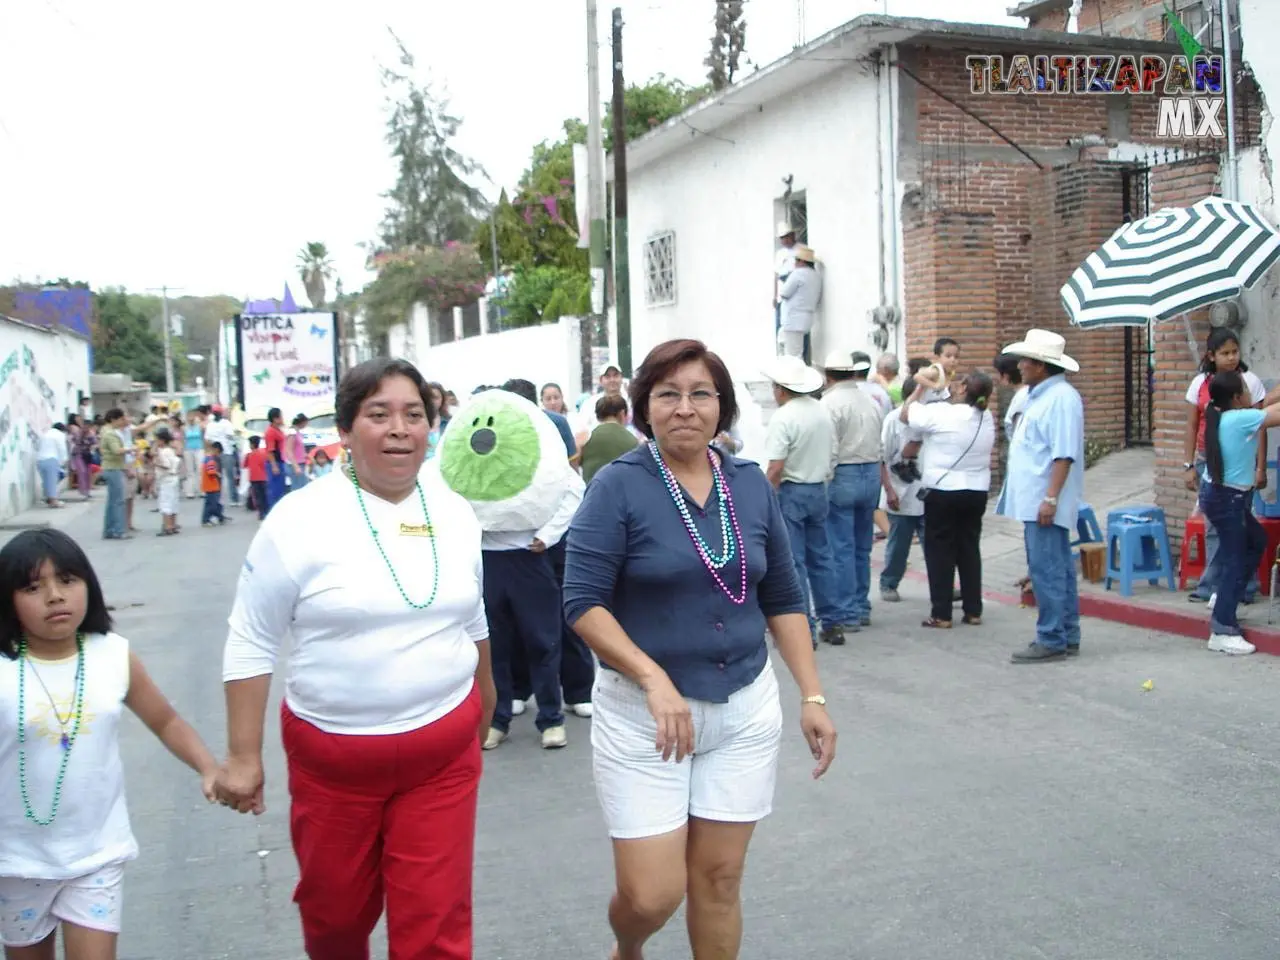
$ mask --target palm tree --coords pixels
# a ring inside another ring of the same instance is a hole
[[[308,242],[301,250],[298,256],[300,277],[303,282],[308,297],[314,310],[324,307],[326,295],[326,282],[333,274],[332,264],[329,259],[326,245],[318,242]]]

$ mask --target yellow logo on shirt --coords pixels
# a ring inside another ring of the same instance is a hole
[[[428,537],[433,537],[434,533],[431,524],[421,524],[417,525],[401,523],[399,530],[401,536]]]

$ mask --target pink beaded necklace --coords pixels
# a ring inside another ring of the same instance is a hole
[[[722,517],[727,514],[731,524],[734,538],[730,549],[736,548],[740,564],[740,596],[735,596],[721,577],[717,568],[724,564],[713,561],[710,552],[698,531],[686,504],[678,482],[662,457],[657,442],[650,440],[648,446],[675,506],[680,514],[689,537],[709,573],[720,589],[732,603],[740,606],[744,604],[747,596],[747,561],[742,537],[728,484],[723,477],[715,456],[708,447],[707,454],[713,474],[715,488]]]

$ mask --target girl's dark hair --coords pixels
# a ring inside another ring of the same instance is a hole
[[[636,372],[629,389],[632,406],[633,425],[651,440],[654,436],[649,417],[649,399],[655,385],[677,368],[686,364],[701,361],[707,367],[719,397],[719,417],[716,428],[716,434],[728,431],[739,415],[732,378],[720,357],[709,350],[703,342],[692,339],[674,339],[659,344],[652,349]]]
[[[283,415],[280,408],[270,408],[267,413],[267,419],[269,424],[274,424],[277,419],[282,419]]]
[[[1009,383],[1013,385],[1019,385],[1023,382],[1018,364],[1019,358],[1011,354],[1000,353],[994,358],[993,366],[996,371],[1008,379]]]
[[[1206,341],[1206,348],[1199,370],[1207,376],[1212,376],[1217,373],[1216,365],[1212,355],[1229,343],[1235,343],[1239,350],[1240,344],[1238,336],[1232,329],[1225,327],[1215,327],[1210,332]],[[1241,360],[1236,368],[1240,373],[1248,372],[1248,366]]]
[[[993,389],[993,381],[987,374],[977,371],[966,376],[963,382],[965,387],[964,402],[983,412],[987,409],[988,401]]]
[[[922,369],[931,365],[934,361],[929,357],[914,357],[909,359],[907,365],[908,371],[908,375],[913,376]]]
[[[909,374],[902,382],[901,387],[901,396],[904,400],[914,395],[917,388],[917,384],[913,375]]]
[[[10,659],[16,659],[19,643],[24,631],[17,617],[13,597],[16,592],[29,586],[35,579],[44,561],[50,562],[57,573],[77,577],[85,582],[87,591],[87,605],[84,619],[79,627],[80,632],[87,634],[108,633],[112,628],[112,622],[99,581],[86,555],[77,542],[61,531],[47,528],[20,532],[0,550],[0,654]]]
[[[1246,391],[1242,374],[1237,371],[1224,371],[1213,375],[1209,388],[1209,402],[1205,411],[1205,452],[1209,476],[1213,483],[1222,485],[1224,465],[1219,432],[1221,417],[1227,411],[1234,408],[1236,398]]]
[[[350,431],[361,406],[365,400],[376,392],[385,380],[398,376],[408,378],[415,386],[424,406],[427,423],[433,423],[436,419],[436,411],[428,383],[415,365],[404,359],[378,358],[361,363],[349,370],[342,378],[338,388],[336,402],[336,424],[342,431]]]

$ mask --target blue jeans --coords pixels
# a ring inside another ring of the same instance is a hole
[[[268,512],[288,491],[285,481],[286,475],[286,466],[282,463],[278,463],[273,466],[268,464],[266,487],[267,491],[266,508]]]
[[[104,514],[103,538],[117,538],[125,536],[125,475],[123,470],[112,469],[101,471],[108,492]]]
[[[880,463],[837,465],[833,479],[827,489],[829,509],[826,527],[833,557],[832,599],[837,624],[853,624],[870,617],[871,609],[869,598],[871,575],[870,563],[874,532],[874,513],[878,506],[880,491]]]
[[[288,476],[290,492],[302,489],[309,481],[305,471],[305,467],[286,463],[285,468]]]
[[[221,499],[221,491],[205,492],[202,516],[202,523],[209,523],[216,519],[221,522],[225,519]]]
[[[1220,542],[1216,526],[1206,516],[1204,545],[1205,549],[1205,564],[1204,571],[1192,593],[1196,598],[1207,601],[1214,592],[1221,576],[1220,555]],[[1250,603],[1255,601],[1260,588],[1256,564],[1252,569],[1252,573],[1241,597],[1241,602]],[[1202,481],[1202,485],[1207,485],[1208,481]]]
[[[38,461],[37,466],[41,478],[43,497],[47,500],[53,500],[57,498],[61,469],[58,459],[50,458]]]
[[[1241,635],[1236,612],[1252,572],[1257,570],[1266,545],[1266,534],[1250,510],[1253,493],[1211,483],[1203,483],[1200,489],[1199,500],[1201,511],[1217,530],[1219,538],[1217,599],[1211,618],[1211,631],[1216,634]]]
[[[778,491],[778,498],[787,529],[806,610],[810,615],[811,628],[816,632],[816,622],[811,612],[816,611],[817,619],[827,628],[841,625],[836,608],[832,601],[833,561],[827,533],[828,500],[824,483],[806,484],[783,482]]]
[[[1070,545],[1070,532],[1058,525],[1041,525],[1035,522],[1024,522],[1024,540],[1028,570],[1035,596],[1038,615],[1036,643],[1052,650],[1062,650],[1080,645],[1079,599],[1076,570]]]
[[[221,457],[222,487],[230,492],[230,501],[233,505],[239,503],[239,492],[238,488],[239,474],[239,462],[236,453],[223,453]]]
[[[918,534],[923,534],[924,515],[906,515],[889,513],[890,529],[886,543],[884,563],[879,583],[881,590],[896,590],[905,573],[913,538]]]

